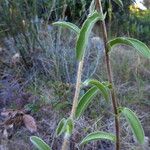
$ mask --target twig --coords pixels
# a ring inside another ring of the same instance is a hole
[[[104,39],[105,55],[106,64],[107,70],[108,79],[111,85],[112,85],[111,94],[112,103],[115,116],[115,122],[116,138],[116,150],[120,150],[120,126],[118,113],[117,108],[118,107],[117,104],[118,106],[117,102],[114,88],[113,79],[111,68],[110,60],[108,52],[109,51],[108,40],[106,27],[105,20],[103,20],[102,23],[103,39]],[[96,4],[97,8],[98,11],[103,14],[102,3],[101,5],[101,0],[96,0]]]

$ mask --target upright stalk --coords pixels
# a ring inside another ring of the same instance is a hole
[[[111,0],[109,0],[109,4],[108,13],[109,17],[108,24],[108,37],[112,36],[111,35],[111,30],[112,16],[112,5]]]
[[[116,138],[116,150],[120,150],[120,126],[118,113],[117,108],[118,106],[116,97],[114,88],[113,79],[111,68],[110,59],[108,52],[109,52],[109,47],[107,43],[108,43],[107,31],[105,21],[104,19],[102,22],[103,40],[104,38],[105,57],[106,64],[108,79],[109,81],[112,86],[111,93],[111,97],[113,108],[113,109],[115,116],[115,122]],[[98,11],[103,14],[102,3],[101,5],[101,0],[96,0],[96,6]]]
[[[83,67],[84,58],[82,58],[82,59],[79,63],[78,67],[77,76],[75,91],[75,96],[74,94],[72,109],[70,114],[70,118],[73,119],[74,119],[75,114],[78,102],[79,95],[80,93],[81,79],[81,78]],[[68,150],[69,148],[70,143],[70,139],[71,135],[69,135],[66,133],[64,137],[64,140],[62,146],[62,150]]]

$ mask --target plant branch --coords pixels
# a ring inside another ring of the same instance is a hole
[[[74,95],[72,108],[70,116],[70,118],[74,119],[75,114],[78,103],[79,94],[80,94],[81,81],[81,77],[83,68],[84,58],[82,58],[82,59],[79,63],[78,67],[77,76],[75,91],[75,95]],[[64,141],[62,145],[62,150],[68,150],[69,148],[70,143],[70,139],[71,135],[69,135],[66,133],[64,137]]]
[[[81,79],[82,72],[83,68],[83,64],[84,60],[82,59],[79,63],[77,75],[76,88],[75,87],[76,91],[75,89],[75,95],[74,96],[72,110],[70,116],[73,120],[74,118],[74,117],[76,110],[78,102],[79,95],[80,93]]]
[[[106,20],[102,21],[102,25],[103,37],[104,41],[105,53],[105,58],[107,70],[108,79],[110,83],[111,85],[112,83],[111,95],[112,103],[115,116],[115,122],[116,138],[116,150],[120,150],[120,126],[118,113],[117,109],[118,105],[117,107],[117,101],[114,88],[113,79],[111,68],[110,59],[108,52],[109,50],[109,46],[107,45],[108,41],[107,32],[105,21]],[[101,5],[101,0],[96,0],[96,6],[98,11],[103,14],[102,3]]]

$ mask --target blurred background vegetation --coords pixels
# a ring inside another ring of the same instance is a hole
[[[0,27],[0,35],[6,35],[10,34],[14,36],[19,33],[31,30],[32,32],[34,25],[34,31],[39,20],[43,22],[43,25],[47,25],[54,21],[63,19],[64,20],[71,21],[81,25],[81,24],[88,14],[88,10],[91,0],[63,0],[65,1],[59,0],[21,0],[23,1],[17,0],[1,0],[0,5],[0,17],[1,15],[0,22],[1,22]],[[149,0],[144,0],[142,10],[137,3],[133,3],[136,1],[134,0],[123,1],[124,5],[122,9],[118,7],[118,5],[112,1],[112,7],[113,13],[112,17],[113,22],[111,23],[112,29],[112,34],[117,36],[122,34],[125,35],[129,35],[133,37],[137,37],[147,43],[149,42],[148,38],[150,29],[149,23],[150,25],[150,9],[149,11],[150,4]],[[103,0],[104,11],[108,13],[109,4],[109,0]]]

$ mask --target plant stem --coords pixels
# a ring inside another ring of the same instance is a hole
[[[77,75],[77,78],[75,90],[75,95],[74,96],[72,110],[70,116],[73,120],[74,118],[74,117],[76,110],[78,102],[79,95],[80,93],[81,79],[82,72],[83,68],[83,64],[84,60],[82,59],[79,63]]]
[[[65,133],[64,140],[62,146],[62,150],[68,150],[70,145],[70,136],[66,134],[68,133]]]
[[[78,67],[77,76],[75,91],[75,95],[74,95],[72,108],[70,116],[70,118],[74,119],[75,114],[78,103],[79,94],[80,94],[81,79],[82,72],[83,68],[83,64],[84,60],[83,58],[79,63]],[[66,133],[64,137],[64,140],[62,146],[62,150],[68,150],[69,148],[70,143],[70,139],[71,135],[69,135]]]
[[[112,36],[111,35],[111,30],[112,16],[112,5],[111,0],[109,0],[109,8],[108,13],[109,17],[108,24],[108,37]]]
[[[108,79],[111,85],[112,85],[111,94],[112,103],[115,116],[115,122],[116,138],[116,150],[120,150],[120,126],[118,113],[117,108],[118,106],[116,97],[114,88],[113,79],[111,68],[110,59],[108,52],[109,52],[108,40],[106,26],[105,21],[106,20],[102,21],[102,25],[103,37],[104,41],[105,53],[105,58],[107,71]],[[101,5],[101,0],[96,0],[96,4],[97,8],[98,11],[103,14],[102,3]]]

